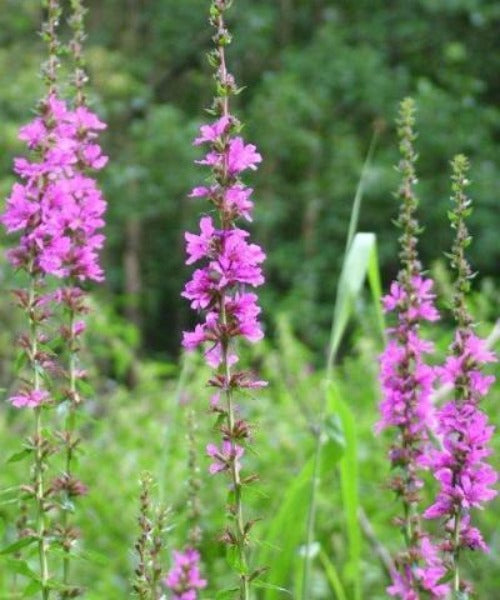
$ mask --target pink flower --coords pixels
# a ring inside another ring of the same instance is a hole
[[[200,197],[204,197],[208,196],[211,192],[211,188],[200,186],[196,187],[195,187],[189,195],[189,197],[195,198]]]
[[[237,472],[241,468],[239,460],[244,455],[244,448],[227,440],[223,440],[221,449],[214,444],[208,444],[206,448],[207,455],[214,459],[214,461],[209,468],[209,472],[213,474],[230,469],[234,462]]]
[[[235,186],[228,188],[225,193],[224,199],[227,210],[235,212],[237,216],[241,216],[250,222],[252,221],[251,212],[253,208],[253,203],[249,199],[253,191],[253,188],[247,188],[241,185],[235,185]]]
[[[430,593],[432,599],[444,598],[448,597],[450,590],[449,584],[443,583],[438,583],[446,576],[447,570],[439,554],[438,550],[431,542],[428,537],[423,537],[420,542],[420,550],[425,566],[416,568],[416,574],[423,589]]]
[[[259,246],[249,241],[250,234],[238,226],[237,219],[252,220],[253,203],[250,199],[253,190],[245,185],[239,176],[247,169],[255,170],[262,159],[254,145],[245,143],[241,137],[232,137],[238,121],[228,113],[228,102],[215,104],[224,108],[216,121],[200,127],[200,134],[194,141],[194,145],[210,144],[205,157],[195,163],[212,167],[208,185],[195,187],[190,194],[190,198],[206,198],[217,212],[217,220],[205,215],[200,220],[199,233],[185,233],[187,259],[186,264],[198,264],[182,293],[193,309],[201,313],[200,320],[193,331],[183,332],[183,347],[190,351],[202,345],[206,363],[215,370],[208,383],[227,395],[240,390],[262,387],[266,384],[246,372],[231,369],[239,361],[237,340],[243,338],[253,344],[263,338],[257,295],[248,291],[249,287],[256,288],[265,283],[262,265],[266,256]],[[217,394],[217,403],[211,405],[211,409],[223,417],[224,425],[220,424],[222,445],[211,444],[207,445],[207,454],[213,459],[209,469],[211,473],[240,471],[240,460],[244,453],[243,447],[235,443],[245,437],[231,420],[232,406],[229,402],[227,410],[220,407]],[[234,83],[232,76],[217,72],[230,83],[228,91]]]
[[[31,199],[32,197],[28,189],[19,183],[15,183],[10,196],[7,200],[7,204],[5,212],[0,218],[8,233],[27,228],[32,218],[39,212],[40,208],[38,204]]]
[[[193,350],[201,344],[206,341],[206,334],[204,328],[201,324],[197,324],[193,332],[183,332],[183,339],[182,343],[183,347],[187,350]]]
[[[196,600],[198,596],[197,591],[206,587],[207,581],[201,577],[200,568],[200,556],[198,552],[192,548],[188,548],[182,552],[174,551],[174,564],[168,573],[164,581],[165,585],[172,591],[172,600]]]
[[[493,488],[497,480],[497,472],[484,460],[491,454],[490,443],[494,429],[488,422],[488,418],[479,408],[480,398],[486,394],[494,380],[492,376],[482,374],[481,367],[496,360],[495,355],[486,348],[485,342],[469,331],[463,329],[458,331],[444,366],[437,370],[443,382],[452,384],[456,388],[458,395],[456,399],[445,404],[437,413],[438,426],[437,431],[443,441],[442,448],[435,450],[429,458],[428,462],[439,485],[439,490],[433,503],[425,511],[424,516],[429,519],[445,518],[449,527],[453,528],[458,513],[460,516],[461,537],[458,544],[466,548],[488,550],[478,529],[470,526],[470,511],[474,508],[481,508],[496,496],[496,492]]]
[[[241,137],[236,137],[230,141],[227,160],[228,172],[233,175],[238,174],[247,169],[256,170],[257,166],[262,160],[261,155],[256,151],[256,147],[252,144],[246,145]]]
[[[106,127],[93,113],[83,106],[71,112],[63,101],[52,95],[46,101],[43,119],[38,117],[20,130],[20,138],[26,141],[29,148],[41,148],[41,159],[32,161],[22,158],[15,159],[15,170],[24,182],[14,184],[1,221],[9,233],[19,231],[21,235],[18,246],[8,253],[9,258],[16,267],[26,267],[31,259],[42,272],[59,277],[74,276],[81,280],[92,279],[99,281],[103,279],[103,271],[99,264],[98,250],[102,245],[104,237],[96,232],[104,226],[103,216],[106,204],[94,180],[82,172],[81,160],[88,168],[99,169],[107,162],[107,157],[103,156],[99,145],[95,143],[96,131]]]
[[[38,148],[47,135],[47,131],[42,119],[38,117],[20,129],[18,137],[20,140],[25,141],[30,149]]]
[[[27,407],[28,408],[34,408],[39,406],[45,402],[49,397],[48,391],[43,390],[33,390],[29,391],[23,392],[11,397],[9,400],[14,407],[19,408]]]
[[[191,264],[201,259],[209,256],[209,251],[214,241],[216,232],[211,217],[203,217],[200,221],[200,228],[201,234],[199,235],[192,234],[188,232],[185,233],[185,238],[187,242],[187,247],[188,259],[186,260],[186,264]]]
[[[231,118],[227,116],[223,116],[212,125],[205,125],[201,126],[200,131],[201,135],[193,141],[193,145],[200,145],[207,142],[214,142],[222,136],[227,130],[231,123]]]

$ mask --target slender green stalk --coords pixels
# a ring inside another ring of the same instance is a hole
[[[38,555],[40,574],[40,580],[43,600],[49,600],[50,590],[48,583],[49,579],[48,556],[48,545],[46,537],[46,517],[44,472],[45,468],[45,444],[42,419],[42,406],[38,406],[34,409],[35,421],[33,479],[34,481],[34,495],[36,506],[35,528],[38,540]],[[38,294],[37,290],[39,281],[32,262],[29,270],[30,280],[27,308],[27,313],[30,326],[29,353],[30,364],[33,374],[33,390],[38,393],[41,389],[40,366],[38,362],[38,325],[37,312]]]
[[[77,588],[70,589],[71,549],[74,537],[70,522],[70,515],[73,500],[71,490],[73,482],[73,463],[74,453],[79,441],[75,434],[76,420],[76,411],[80,403],[80,399],[77,387],[77,374],[79,345],[75,329],[77,313],[84,311],[82,300],[76,297],[71,297],[73,288],[77,289],[74,277],[70,277],[66,283],[68,287],[68,300],[65,312],[67,317],[67,373],[68,385],[67,394],[68,402],[63,437],[65,448],[65,467],[64,478],[67,484],[64,491],[64,503],[62,515],[63,555],[63,583],[66,589],[61,592],[61,598],[66,598],[79,593]],[[83,45],[85,38],[84,18],[86,13],[82,0],[71,0],[71,14],[68,22],[73,34],[69,44],[69,49],[73,62],[74,71],[72,82],[75,96],[74,103],[77,108],[85,105],[86,100],[84,87],[87,81],[83,51]]]
[[[301,600],[309,600],[309,586],[312,557],[311,550],[314,538],[317,503],[317,492],[319,484],[323,430],[327,407],[327,390],[325,389],[322,398],[318,422],[313,427],[313,433],[315,437],[315,441],[312,476],[306,528],[306,539],[301,590]],[[375,128],[363,166],[353,204],[346,243],[345,258],[350,248],[355,235],[359,216],[366,174],[373,157],[380,129]],[[336,336],[336,323],[333,319],[326,366],[325,383],[326,388],[333,379],[333,368],[339,344],[334,343]]]
[[[189,543],[192,548],[198,549],[202,540],[202,530],[200,525],[201,511],[201,503],[199,494],[201,485],[198,470],[198,456],[196,440],[197,427],[195,409],[189,408],[187,421],[188,431],[188,443],[189,447],[188,454],[188,505],[189,509],[188,513],[189,527],[188,537]]]
[[[250,581],[248,575],[248,561],[247,557],[245,525],[242,492],[242,484],[238,468],[237,461],[233,459],[230,466],[230,471],[234,493],[234,513],[236,525],[236,544],[240,569],[240,600],[250,600]],[[222,342],[222,370],[225,376],[226,386],[225,392],[226,408],[226,418],[228,431],[233,433],[235,426],[235,411],[232,391],[229,384],[231,380],[231,369],[229,359],[229,353],[228,340]],[[216,41],[219,64],[219,70],[216,76],[222,90],[226,84],[228,79],[228,72],[226,64],[225,43],[217,36]],[[223,330],[227,329],[226,300],[224,290],[220,299],[220,319]],[[222,117],[230,117],[229,102],[229,95],[227,91],[223,93],[222,104]],[[223,9],[228,7],[221,5],[216,22],[218,32],[226,31],[224,20]],[[221,209],[220,214],[222,229],[230,229],[233,224],[225,222],[224,213]],[[227,180],[228,174],[227,155],[226,157],[222,177],[223,181]]]
[[[242,497],[242,486],[236,460],[232,460],[230,469],[234,493],[234,499],[236,523],[236,533],[237,531],[236,543],[238,551],[238,557],[242,572],[240,574],[240,600],[250,600],[250,583],[247,575],[248,571],[248,563],[246,553],[246,539]],[[225,392],[227,416],[227,426],[229,431],[233,432],[235,423],[234,404],[231,391],[228,386]],[[228,346],[224,343],[222,353],[222,366],[227,383],[231,380],[231,371],[228,356]],[[221,303],[221,322],[223,326],[227,325],[225,309],[225,300],[222,296]]]
[[[452,162],[452,187],[454,206],[450,213],[451,225],[456,230],[456,235],[451,252],[451,267],[456,271],[456,279],[454,284],[453,313],[459,331],[465,337],[471,333],[473,321],[467,307],[466,296],[470,289],[470,281],[474,275],[466,257],[466,249],[472,241],[465,220],[471,212],[471,202],[466,193],[467,188],[470,183],[468,179],[469,163],[467,158],[463,155],[456,155]],[[456,595],[460,592],[460,556],[461,542],[460,538],[461,520],[461,513],[460,506],[456,506],[455,509],[452,542],[453,547],[452,556],[453,588]],[[470,395],[470,379],[465,376],[463,384],[456,387],[455,394],[455,402],[460,403]],[[455,345],[455,353],[460,357],[461,351],[459,345]],[[453,472],[453,485],[456,485],[457,474]]]
[[[72,13],[68,21],[73,33],[69,46],[74,65],[73,84],[75,91],[75,102],[76,106],[82,106],[86,104],[85,88],[88,78],[85,67],[85,60],[83,52],[83,45],[86,37],[85,32],[84,20],[87,10],[84,6],[83,0],[71,0],[71,7]]]
[[[72,502],[69,486],[71,485],[72,477],[72,466],[74,450],[77,442],[74,438],[75,420],[75,409],[77,405],[78,394],[76,385],[77,353],[77,342],[74,335],[75,323],[75,310],[71,305],[68,309],[68,394],[69,400],[63,437],[65,444],[65,468],[64,477],[68,485],[64,492],[64,498],[65,502],[62,514],[62,533],[65,539],[63,541],[63,585],[70,586],[71,545],[72,541],[69,534],[70,520],[70,513]],[[62,599],[66,597],[64,590],[61,594]]]

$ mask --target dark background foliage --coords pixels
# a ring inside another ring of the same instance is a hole
[[[473,251],[474,266],[484,276],[498,276],[500,249],[497,238],[500,220],[495,187],[499,159],[500,111],[498,32],[500,24],[499,3],[485,0],[339,1],[307,0],[240,0],[232,12],[235,41],[230,50],[230,62],[240,84],[246,86],[236,110],[246,124],[246,136],[257,144],[266,161],[252,181],[257,202],[255,235],[268,251],[266,307],[292,309],[303,340],[317,348],[322,348],[353,195],[374,129],[380,131],[375,156],[368,172],[361,228],[377,232],[384,276],[388,278],[396,269],[395,237],[393,229],[396,147],[393,122],[398,101],[407,94],[415,95],[419,108],[420,192],[424,233],[421,253],[426,265],[444,253],[450,240],[446,217],[449,188],[449,159],[457,152],[466,152],[472,160],[472,192],[476,206],[471,226],[476,239]],[[176,355],[181,331],[190,317],[179,294],[187,274],[183,264],[182,231],[194,227],[201,206],[185,198],[191,186],[202,181],[203,173],[191,164],[197,155],[190,142],[212,94],[205,54],[210,42],[205,0],[91,0],[89,6],[87,54],[95,106],[111,125],[104,144],[112,159],[101,180],[110,204],[107,253],[108,291],[120,310],[141,326],[143,349]],[[10,160],[21,148],[14,135],[18,124],[27,120],[41,87],[34,75],[43,52],[36,35],[41,16],[37,0],[7,0],[0,16],[0,115],[4,134],[0,141],[1,189],[5,192],[11,183]]]

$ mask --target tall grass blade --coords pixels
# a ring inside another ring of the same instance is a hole
[[[347,579],[352,583],[355,600],[361,600],[361,568],[362,534],[358,519],[359,499],[356,420],[353,413],[341,396],[338,388],[334,382],[330,382],[328,390],[328,412],[339,416],[345,439],[345,449],[339,464],[341,494],[346,526],[348,545],[348,562],[346,570]]]
[[[380,310],[381,285],[378,267],[378,260],[375,235],[371,233],[356,233],[358,224],[367,172],[372,160],[379,131],[375,129],[358,184],[353,203],[346,242],[346,249],[334,306],[334,312],[326,368],[326,384],[332,379],[333,368],[340,344],[352,313],[352,307],[367,277],[368,278],[376,311]],[[320,419],[317,428],[317,435],[310,492],[306,540],[306,548],[311,547],[314,538],[316,503],[318,483],[318,471],[321,454],[321,440],[328,402],[325,395],[320,412]],[[304,559],[301,600],[309,600],[309,577],[311,561],[310,553],[306,551]],[[384,325],[381,311],[377,317],[380,326]],[[358,593],[356,589],[356,600],[358,599]]]
[[[332,563],[323,549],[321,549],[320,552],[319,557],[325,571],[326,576],[335,595],[336,600],[348,600],[338,572],[334,564]]]
[[[345,250],[345,256],[347,253],[352,243],[355,234],[358,228],[359,218],[364,190],[366,182],[366,176],[372,161],[378,137],[379,132],[378,128],[374,130],[370,144],[362,169],[360,178],[358,182],[351,212]]]
[[[276,586],[286,586],[288,582],[287,578],[294,569],[297,558],[297,553],[303,537],[303,533],[297,524],[302,522],[310,491],[309,487],[314,467],[314,461],[312,457],[293,480],[285,491],[283,495],[279,510],[269,524],[258,554],[256,564],[263,565],[269,568],[268,582]],[[344,447],[335,440],[329,439],[324,443],[323,452],[323,459],[319,471],[330,471],[333,465],[340,460]],[[265,589],[262,600],[275,600],[282,597],[283,593],[276,589]]]

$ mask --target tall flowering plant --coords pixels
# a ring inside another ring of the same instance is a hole
[[[473,274],[465,254],[471,240],[466,224],[466,219],[471,211],[471,201],[466,194],[469,166],[466,157],[458,154],[452,162],[452,175],[453,207],[449,214],[452,226],[456,234],[450,255],[450,264],[456,275],[452,309],[457,327],[455,337],[444,365],[437,370],[441,381],[453,387],[454,397],[437,412],[437,432],[442,443],[440,448],[433,451],[427,460],[440,487],[433,503],[423,514],[428,519],[440,519],[444,525],[444,540],[441,546],[446,558],[445,565],[452,576],[454,593],[462,598],[469,592],[471,586],[462,580],[460,573],[460,558],[464,550],[488,550],[479,530],[471,524],[472,511],[482,507],[497,494],[492,488],[497,480],[497,474],[486,460],[491,453],[489,445],[494,429],[488,422],[488,417],[480,408],[480,403],[494,381],[494,376],[483,374],[482,366],[496,360],[494,353],[487,349],[485,341],[475,334],[472,317],[467,308],[466,297]]]
[[[82,285],[86,281],[103,282],[104,273],[100,263],[99,253],[105,239],[102,233],[106,203],[92,173],[105,167],[108,159],[102,152],[96,136],[107,126],[86,106],[85,85],[87,79],[83,54],[85,8],[82,0],[71,0],[72,11],[69,22],[73,34],[69,46],[69,53],[73,61],[73,72],[72,85],[74,93],[73,107],[66,112],[67,131],[72,141],[72,169],[65,174],[66,193],[61,206],[61,227],[69,241],[68,252],[63,259],[64,269],[61,275],[61,285],[54,299],[61,306],[63,314],[60,334],[65,343],[64,368],[65,383],[62,390],[62,400],[65,404],[66,416],[63,431],[58,434],[65,454],[63,472],[54,480],[53,487],[60,494],[61,520],[56,531],[64,551],[63,560],[63,584],[66,588],[61,597],[75,597],[81,593],[81,589],[72,584],[70,570],[71,552],[79,538],[79,532],[72,522],[75,500],[87,491],[87,487],[75,475],[73,465],[75,452],[80,444],[80,438],[75,426],[76,410],[83,402],[79,381],[85,377],[85,371],[79,364],[79,352],[86,325],[84,317],[88,310]]]
[[[89,175],[89,171],[102,168],[107,160],[96,141],[97,133],[106,126],[82,104],[83,93],[78,92],[76,105],[72,108],[60,97],[57,86],[57,73],[61,48],[56,31],[62,12],[57,0],[47,0],[47,19],[43,31],[49,50],[49,58],[44,68],[47,92],[39,107],[38,116],[20,130],[19,138],[25,142],[31,152],[30,158],[16,158],[14,168],[20,182],[14,184],[1,220],[8,233],[18,233],[18,245],[7,253],[13,266],[27,274],[28,289],[16,290],[15,295],[18,304],[24,311],[29,324],[28,333],[21,336],[20,344],[30,370],[22,378],[22,384],[9,401],[17,408],[33,408],[35,413],[35,433],[26,446],[34,456],[33,483],[23,489],[35,502],[34,528],[27,531],[39,547],[40,583],[44,600],[49,598],[54,579],[49,570],[48,550],[52,540],[59,540],[64,550],[61,598],[76,597],[81,591],[69,582],[69,553],[79,533],[68,521],[73,499],[86,491],[85,485],[73,476],[71,470],[72,457],[80,440],[73,434],[74,420],[72,409],[81,402],[77,383],[84,375],[77,362],[78,345],[86,325],[81,317],[86,311],[83,301],[83,291],[74,283],[88,280],[101,281],[104,276],[99,261],[99,250],[103,247],[104,237],[99,230],[104,226],[103,216],[106,204],[94,179]],[[65,470],[48,483],[47,458],[57,450],[57,439],[43,428],[43,416],[46,410],[63,401],[70,406],[66,430],[58,435],[66,450]],[[60,327],[60,334],[66,348],[67,364],[65,369],[63,356],[55,356],[49,345],[46,324],[58,305],[62,305],[68,318]],[[80,0],[73,0],[73,10],[75,60],[80,64],[79,43],[83,37],[83,8]],[[51,531],[47,514],[57,506],[61,507],[62,519]],[[58,390],[54,376],[62,371],[67,382]],[[63,279],[64,284],[54,291],[46,291],[48,286],[54,288],[53,282]],[[76,87],[83,84],[78,66],[75,77]]]
[[[62,134],[58,119],[61,104],[56,98],[56,81],[60,50],[56,29],[61,12],[57,2],[52,0],[47,4],[47,20],[43,27],[43,34],[48,46],[49,57],[43,68],[47,92],[45,97],[40,103],[37,118],[20,130],[19,137],[33,153],[33,160],[16,158],[14,169],[20,181],[14,185],[1,220],[8,233],[21,233],[17,246],[9,251],[8,258],[15,267],[26,274],[27,287],[15,291],[16,302],[26,315],[27,331],[20,337],[20,346],[27,366],[24,370],[18,390],[9,399],[13,407],[34,409],[35,424],[33,433],[25,446],[33,458],[31,483],[23,488],[28,500],[32,501],[33,509],[25,515],[22,534],[38,546],[38,574],[43,600],[48,600],[50,593],[50,576],[48,556],[50,535],[48,531],[47,514],[50,504],[50,495],[46,479],[47,461],[54,450],[51,436],[44,431],[43,417],[46,406],[51,402],[49,374],[55,369],[55,361],[47,346],[48,338],[45,328],[50,315],[49,298],[44,292],[44,278],[47,273],[56,273],[60,268],[59,253],[67,246],[52,226],[62,172],[67,165],[65,153],[60,151]]]
[[[243,507],[243,488],[255,480],[255,475],[242,475],[242,461],[250,436],[250,426],[238,412],[234,401],[239,390],[262,387],[265,383],[256,379],[250,373],[235,368],[238,361],[237,342],[242,338],[254,343],[264,336],[258,319],[260,312],[257,295],[248,289],[260,287],[265,282],[261,267],[266,255],[259,246],[249,242],[249,233],[237,224],[242,220],[251,221],[253,204],[250,198],[253,190],[245,185],[240,176],[247,170],[255,170],[262,159],[254,145],[246,143],[240,134],[241,125],[230,109],[230,98],[238,92],[234,78],[227,69],[225,48],[231,41],[231,36],[225,25],[225,14],[231,0],[213,0],[210,9],[210,21],[215,30],[213,38],[215,48],[209,55],[210,64],[215,68],[216,94],[212,110],[215,120],[211,124],[203,125],[194,144],[209,146],[208,153],[197,163],[210,168],[210,177],[207,185],[194,188],[190,196],[196,198],[205,198],[216,211],[216,218],[206,215],[200,219],[200,233],[186,233],[188,264],[202,263],[185,287],[183,296],[190,301],[192,308],[203,315],[203,320],[193,331],[184,333],[183,344],[188,351],[203,345],[207,364],[216,371],[208,383],[216,389],[211,406],[218,416],[220,442],[207,445],[207,453],[213,459],[209,469],[211,474],[226,474],[232,482],[228,510],[229,523],[221,538],[235,555],[232,563],[238,572],[240,583],[240,598],[246,600],[250,597],[250,584],[260,571],[251,572],[248,564],[247,549],[252,522],[245,519]]]
[[[137,562],[132,583],[134,593],[141,600],[163,600],[165,597],[161,589],[161,580],[162,568],[161,561],[164,542],[163,538],[167,523],[168,512],[165,506],[155,503],[152,496],[153,479],[149,473],[143,473],[140,481],[141,485],[140,506],[138,521],[140,532],[134,546],[137,556]]]
[[[396,280],[391,284],[390,293],[383,299],[385,311],[396,313],[396,325],[388,330],[388,343],[380,358],[380,378],[383,396],[380,406],[381,416],[377,430],[390,429],[396,434],[388,455],[395,474],[390,485],[401,501],[403,512],[396,522],[401,526],[406,548],[398,554],[395,562],[397,569],[392,573],[393,583],[388,589],[389,594],[407,600],[416,600],[421,592],[426,592],[432,599],[446,596],[448,587],[439,583],[444,571],[436,549],[422,530],[420,514],[420,490],[423,485],[420,472],[423,458],[429,448],[429,431],[433,430],[434,420],[431,397],[436,372],[426,361],[426,355],[433,350],[432,344],[420,336],[421,323],[435,321],[440,317],[434,305],[433,282],[423,274],[417,251],[419,226],[416,216],[418,201],[413,190],[416,180],[415,167],[416,155],[413,144],[416,136],[414,131],[415,109],[413,100],[408,98],[402,101],[398,123],[398,132],[402,157],[399,166],[402,182],[397,194],[400,200],[400,211],[396,223],[402,232],[399,239],[401,269]]]

